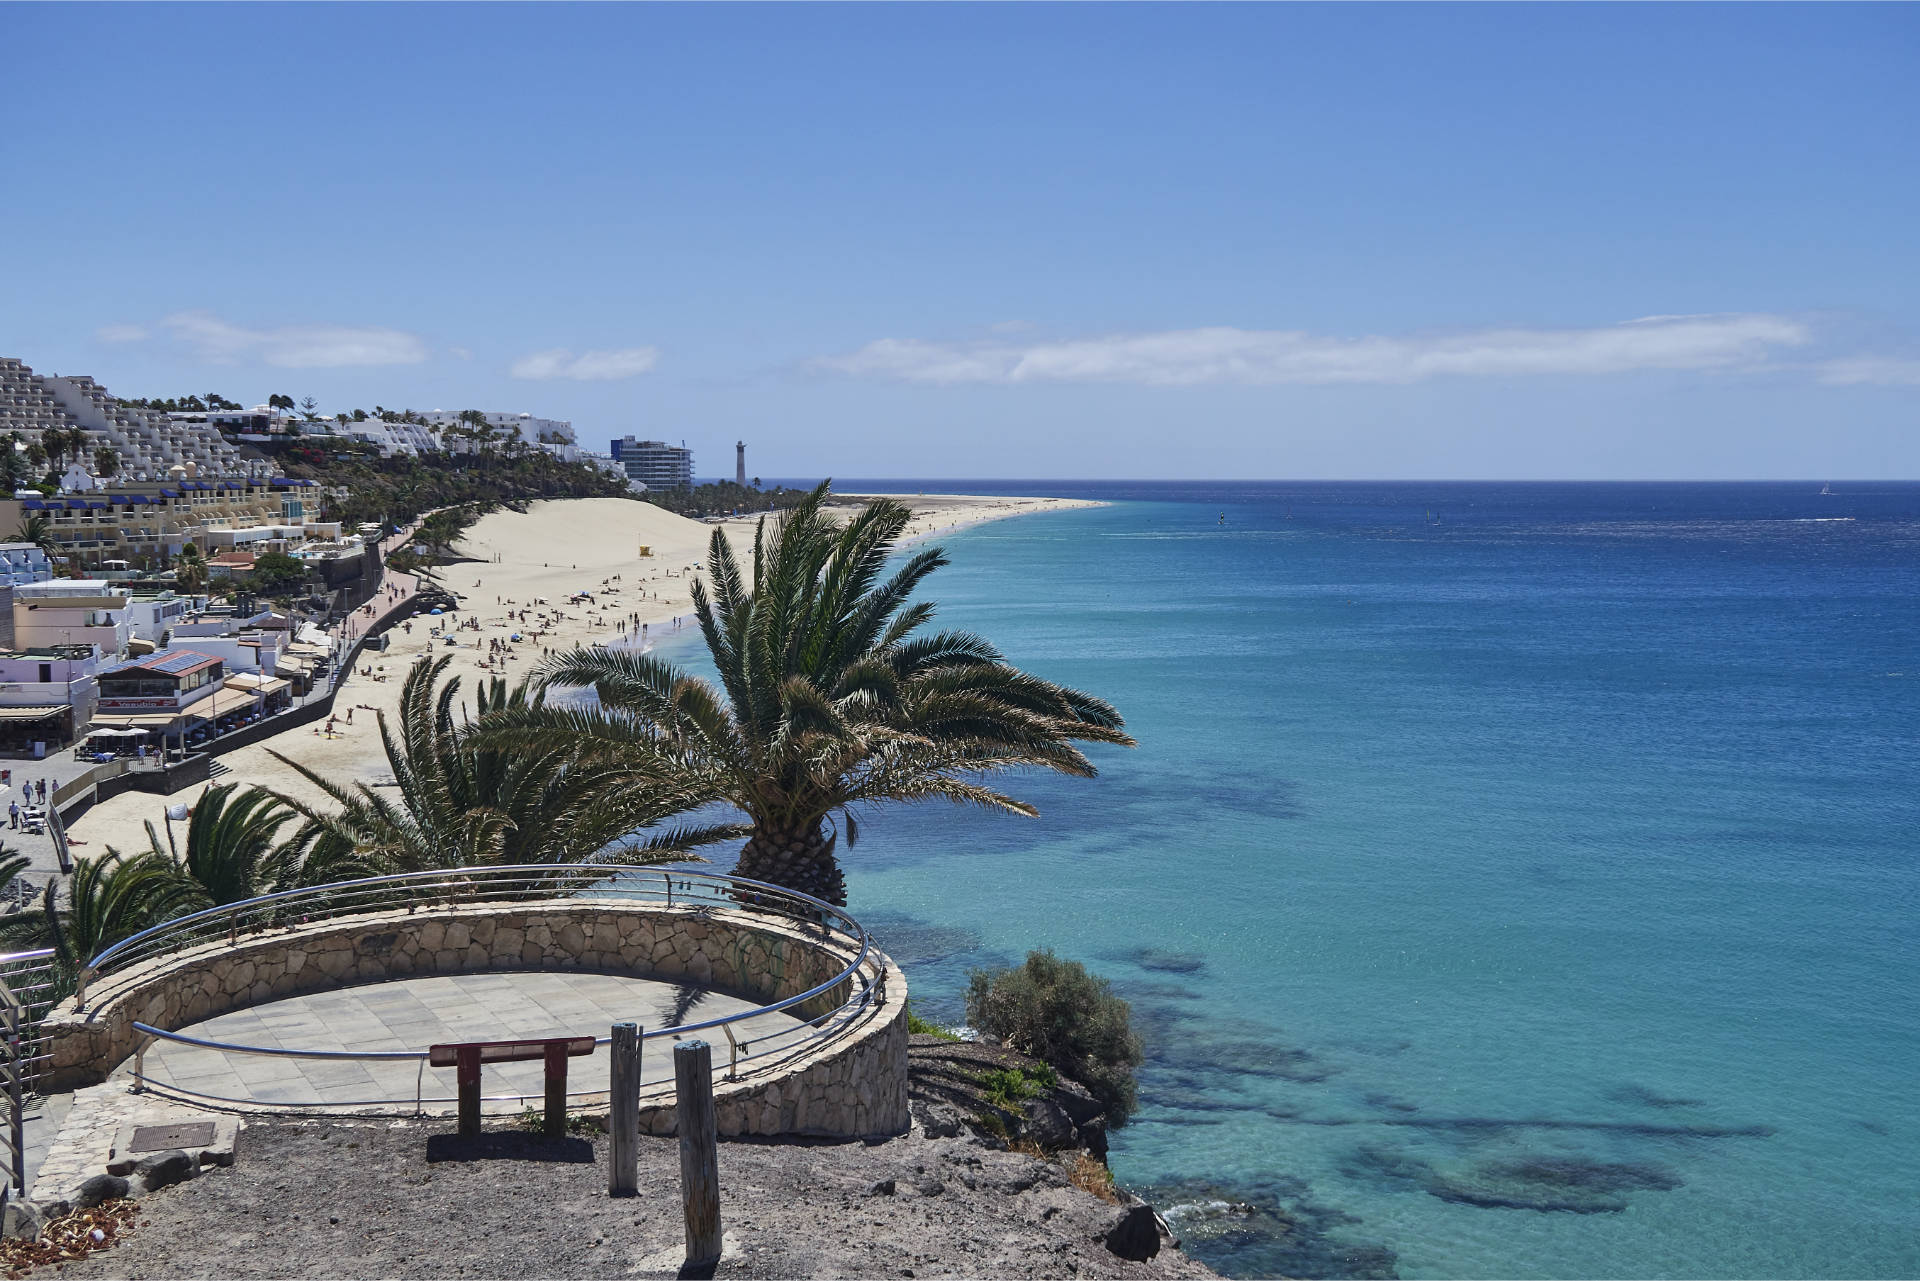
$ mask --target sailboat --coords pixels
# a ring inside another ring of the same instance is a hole
[[[1830,483],[1826,483],[1819,492],[1820,496],[1836,496],[1832,490]]]

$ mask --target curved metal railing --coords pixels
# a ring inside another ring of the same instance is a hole
[[[729,1054],[716,1057],[715,1073],[724,1079],[808,1049],[857,1019],[873,1002],[886,968],[872,978],[862,972],[874,950],[863,926],[843,909],[802,893],[763,882],[717,874],[608,864],[486,866],[378,876],[267,895],[171,919],[101,951],[84,968],[75,1000],[83,1008],[88,984],[162,956],[224,939],[229,945],[278,933],[294,933],[328,921],[494,903],[549,903],[562,907],[572,898],[642,902],[697,910],[736,909],[779,918],[851,959],[824,981],[784,999],[713,1019],[643,1030],[643,1039],[679,1038],[716,1028],[726,1036]],[[454,1096],[425,1096],[428,1050],[376,1051],[289,1049],[216,1041],[136,1022],[143,1039],[135,1055],[135,1088],[148,1086],[144,1057],[156,1040],[224,1053],[274,1058],[380,1062],[419,1061],[413,1097],[293,1102],[219,1096],[165,1083],[167,1091],[211,1102],[289,1108],[354,1108],[454,1102]],[[735,1030],[746,1021],[793,1010],[844,986],[847,994],[831,1009],[790,1016],[793,1026],[742,1038]],[[492,1103],[540,1096],[537,1092],[487,1095]],[[571,1091],[570,1097],[605,1095],[603,1088]],[[611,1039],[596,1037],[596,1052]]]
[[[53,949],[43,948],[0,955],[0,1105],[5,1111],[4,1140],[5,1182],[11,1187],[13,1196],[24,1195],[27,1188],[25,1128],[26,1094],[33,1089],[40,1066],[49,1060],[36,1034],[37,1024],[60,994],[57,959]]]

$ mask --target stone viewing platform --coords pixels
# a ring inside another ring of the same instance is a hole
[[[95,958],[78,992],[44,1019],[42,1088],[78,1090],[35,1186],[35,1196],[67,1197],[88,1174],[105,1168],[114,1136],[131,1120],[176,1119],[197,1108],[249,1114],[440,1116],[454,1112],[453,1071],[426,1065],[432,1044],[591,1034],[603,1043],[570,1065],[569,1108],[604,1113],[608,1088],[607,1034],[615,1021],[642,1025],[641,1130],[674,1133],[671,1044],[695,1036],[713,1045],[713,1092],[720,1135],[879,1137],[908,1129],[905,980],[846,913],[788,892],[719,876],[571,866],[561,868],[488,868],[387,877],[280,894],[171,921]],[[490,1113],[517,1113],[540,1099],[539,1063],[488,1066],[482,1084]]]
[[[393,979],[282,999],[222,1014],[180,1029],[198,1040],[285,1050],[406,1051],[433,1044],[587,1035],[600,1036],[615,1022],[632,1021],[650,1029],[696,1020],[741,1016],[733,1034],[747,1044],[805,1032],[805,1022],[782,1012],[754,1015],[755,1003],[696,985],[572,970],[464,973]],[[425,1100],[422,1112],[449,1112],[455,1092],[455,1070],[428,1066],[422,1078],[416,1059],[352,1061],[255,1055],[160,1039],[150,1046],[144,1058],[145,1083],[157,1094],[188,1099],[248,1100],[259,1109],[345,1112],[392,1108],[412,1113],[417,1088]],[[541,1104],[544,1071],[538,1061],[488,1065],[484,1111],[498,1116]],[[604,1054],[574,1065],[575,1106],[589,1106],[605,1090]],[[664,1045],[643,1058],[643,1087],[670,1085],[673,1069]],[[132,1083],[131,1060],[115,1071],[112,1080]]]

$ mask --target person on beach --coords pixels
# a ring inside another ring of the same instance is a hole
[[[20,807],[17,802],[10,802],[9,811],[11,828],[15,830],[19,828]]]

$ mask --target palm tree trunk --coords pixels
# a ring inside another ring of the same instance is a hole
[[[826,836],[821,820],[817,819],[808,824],[785,830],[760,824],[742,850],[733,874],[797,890],[841,907],[846,903],[844,879],[835,856],[836,837]]]

